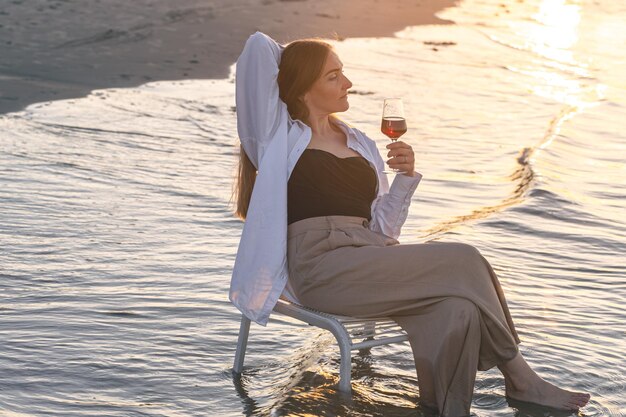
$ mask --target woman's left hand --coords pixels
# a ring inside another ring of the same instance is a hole
[[[411,146],[399,140],[398,141],[394,141],[386,146],[389,151],[387,156],[391,158],[386,161],[390,168],[394,169],[398,169],[406,172],[402,175],[414,176],[415,172],[415,164],[414,153]]]

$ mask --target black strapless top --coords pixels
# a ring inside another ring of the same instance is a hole
[[[306,148],[294,168],[288,181],[288,224],[304,219],[312,217],[335,215],[358,216],[371,220],[371,205],[376,196],[377,177],[375,172],[365,157],[359,156],[340,158],[329,152],[318,149]]]

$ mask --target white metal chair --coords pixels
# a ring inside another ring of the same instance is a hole
[[[371,347],[407,341],[408,337],[396,322],[386,317],[362,319],[325,313],[281,299],[280,298],[273,311],[286,315],[331,332],[336,339],[340,350],[340,373],[339,390],[343,392],[351,392],[351,351],[371,348]],[[243,315],[242,316],[233,369],[235,373],[240,374],[242,370],[250,327],[250,319]]]

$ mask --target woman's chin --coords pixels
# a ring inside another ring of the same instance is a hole
[[[344,112],[348,110],[350,106],[348,102],[346,101],[336,107],[335,110],[332,111],[332,113],[339,113]]]

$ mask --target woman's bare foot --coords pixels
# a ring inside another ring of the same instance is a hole
[[[498,366],[505,377],[505,381],[506,395],[513,399],[537,404],[563,410],[570,410],[575,411],[587,404],[590,398],[589,394],[564,390],[544,380],[532,370],[519,351],[513,359]]]
[[[586,393],[569,391],[557,387],[539,377],[535,382],[523,388],[515,387],[505,379],[506,396],[513,399],[537,404],[563,410],[576,411],[581,407],[585,406],[590,399],[590,395]]]

